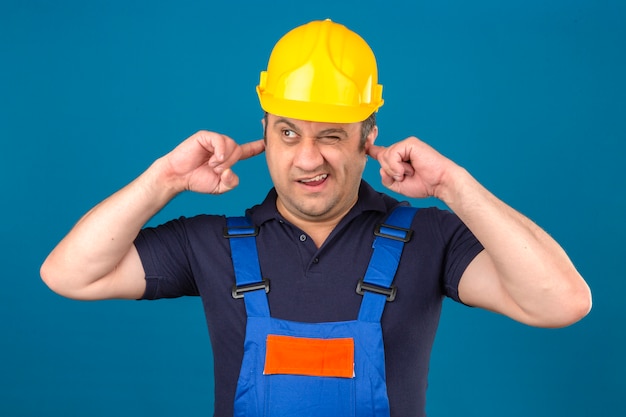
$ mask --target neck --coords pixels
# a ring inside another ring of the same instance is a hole
[[[350,210],[355,205],[356,201],[345,210],[330,217],[316,216],[308,216],[304,214],[297,215],[291,212],[284,206],[278,197],[276,204],[278,211],[286,220],[306,233],[315,243],[318,248],[322,246],[322,245],[341,220]]]

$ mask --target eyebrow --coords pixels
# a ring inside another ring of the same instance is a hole
[[[299,131],[299,130],[296,125],[284,118],[279,118],[281,119],[277,119],[274,123],[274,126],[276,126],[282,123],[288,125],[291,129],[295,131]]]
[[[316,136],[320,137],[329,135],[334,134],[339,134],[347,138],[348,134],[345,129],[341,128],[328,128],[330,129],[325,129],[317,133]],[[296,125],[288,120],[284,118],[279,118],[274,123],[274,127],[282,123],[286,124],[289,128],[299,133],[300,131]]]

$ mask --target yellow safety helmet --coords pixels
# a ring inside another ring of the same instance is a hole
[[[382,85],[378,84],[377,66],[375,57],[370,47],[359,35],[343,26],[328,19],[323,21],[314,21],[291,30],[279,40],[272,51],[268,64],[267,71],[262,71],[257,91],[261,106],[265,111],[279,116],[311,121],[337,123],[350,123],[363,121],[383,105],[382,92]]]

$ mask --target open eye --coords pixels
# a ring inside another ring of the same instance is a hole
[[[284,141],[289,142],[294,142],[298,137],[297,133],[294,131],[290,129],[282,129],[281,132],[281,136]]]

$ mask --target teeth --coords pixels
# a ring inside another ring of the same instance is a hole
[[[328,174],[322,174],[310,179],[301,180],[300,182],[306,183],[311,182],[325,180],[323,179],[327,178]]]

